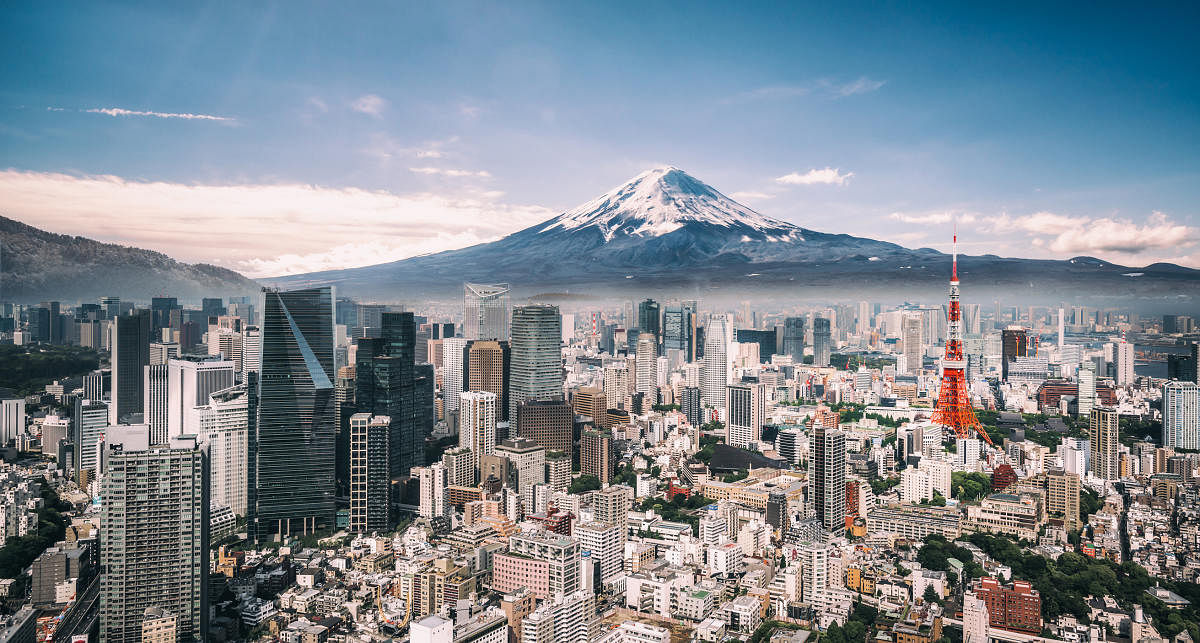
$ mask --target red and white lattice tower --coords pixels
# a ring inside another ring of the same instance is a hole
[[[952,428],[959,438],[968,438],[970,430],[974,429],[981,439],[992,445],[991,439],[983,429],[973,410],[968,391],[965,373],[966,361],[964,357],[962,335],[962,316],[959,298],[959,281],[957,275],[957,235],[954,235],[952,274],[950,285],[948,319],[948,337],[942,362],[942,382],[933,417],[935,423]]]

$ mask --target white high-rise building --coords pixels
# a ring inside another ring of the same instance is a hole
[[[915,374],[920,372],[922,368],[924,351],[924,345],[922,341],[923,331],[923,319],[919,313],[905,313],[901,322],[901,336],[904,362],[905,368],[904,373]]]
[[[591,558],[599,562],[601,570],[601,582],[609,582],[621,575],[623,571],[623,562],[625,538],[623,536],[624,527],[619,524],[612,524],[605,522],[588,522],[576,526],[573,532],[574,537],[579,540],[581,553],[591,551]]]
[[[261,355],[262,341],[261,330],[256,326],[246,326],[242,332],[242,352],[241,367],[240,371],[244,380],[247,373],[260,371],[261,365]]]
[[[1078,383],[1078,394],[1077,398],[1078,412],[1078,417],[1083,418],[1090,417],[1091,411],[1095,407],[1096,397],[1096,374],[1094,368],[1094,363],[1089,360],[1081,364],[1077,377]]]
[[[470,449],[474,455],[477,467],[480,456],[495,453],[496,439],[496,418],[498,398],[495,393],[485,391],[475,392],[468,391],[460,393],[459,446]]]
[[[801,601],[811,605],[826,592],[829,586],[828,570],[829,564],[829,547],[821,544],[811,544],[800,549],[798,553],[801,561]]]
[[[1134,351],[1134,345],[1122,339],[1121,341],[1114,344],[1115,382],[1118,386],[1122,386],[1132,384],[1136,378],[1134,368],[1135,364]]]
[[[726,443],[737,448],[747,448],[751,443],[760,441],[763,423],[766,417],[766,397],[764,387],[760,384],[728,385],[726,406],[728,413]]]
[[[418,479],[420,499],[419,504],[419,512],[421,517],[428,518],[441,517],[447,515],[447,486],[448,478],[446,468],[440,463],[435,463],[425,467],[413,467],[411,474]]]
[[[658,380],[657,367],[657,344],[652,334],[640,334],[638,340],[636,348],[637,392],[643,394],[643,412],[647,411],[653,404],[657,403],[657,384]]]
[[[76,399],[73,421],[73,440],[76,446],[76,480],[83,480],[81,475],[84,470],[89,472],[90,480],[95,481],[99,473],[99,445],[109,425],[108,406],[104,401],[86,399]]]
[[[970,472],[974,472],[978,470],[978,466],[980,455],[980,441],[975,438],[958,438],[956,442],[956,462],[963,471]]]
[[[704,355],[702,374],[701,396],[704,404],[716,408],[723,408],[726,402],[725,396],[730,377],[730,358],[728,351],[731,342],[731,325],[727,315],[712,315],[705,330]]]
[[[1163,410],[1163,444],[1169,447],[1193,450],[1200,449],[1200,388],[1194,382],[1172,381],[1164,385],[1162,390]]]
[[[144,422],[151,427],[150,435],[151,445],[160,445],[168,443],[169,427],[169,411],[170,393],[169,366],[165,363],[148,365],[144,367],[143,387],[143,410]]]
[[[196,407],[208,404],[210,396],[214,393],[233,387],[235,383],[236,364],[232,361],[204,361],[170,360],[167,365],[168,391],[167,425],[168,437],[199,433],[198,421],[194,411]]]
[[[463,378],[464,368],[464,354],[467,344],[467,339],[460,337],[447,337],[442,340],[443,352],[443,396],[444,412],[449,413],[459,410],[460,395],[465,389]]]
[[[26,419],[26,403],[24,399],[5,399],[0,402],[0,445],[6,445],[13,440],[24,431]]]
[[[986,603],[971,592],[965,592],[963,603],[963,643],[989,643],[990,639],[988,634],[989,624],[989,615]]]
[[[609,408],[630,409],[629,391],[630,387],[629,369],[626,361],[620,361],[604,365],[603,373],[603,386],[605,395]]]
[[[544,601],[541,606],[520,620],[520,643],[588,643],[592,638],[592,624],[595,617],[595,596],[585,588],[572,593]]]
[[[211,488],[210,501],[213,506],[229,507],[235,515],[244,516],[247,510],[247,477],[248,465],[247,456],[249,421],[247,392],[245,387],[238,386],[213,393],[209,396],[209,403],[194,409],[198,427],[198,436],[201,443],[207,445],[209,451]]]

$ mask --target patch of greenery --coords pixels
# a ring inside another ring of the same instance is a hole
[[[902,480],[898,477],[886,478],[888,479],[874,478],[869,481],[873,492],[877,495],[883,494],[892,488],[898,485]]]
[[[0,370],[0,388],[11,388],[21,395],[26,395],[43,390],[45,385],[64,378],[83,375],[98,368],[100,363],[99,356],[94,350],[75,346],[39,345],[24,346],[8,345],[0,345],[0,364],[4,365]]]
[[[735,472],[729,474],[723,477],[723,482],[730,483],[739,481],[744,479],[748,477],[748,470],[742,469]]]
[[[666,521],[686,523],[692,527],[693,535],[697,533],[699,519],[695,511],[710,504],[714,501],[699,495],[694,495],[687,497],[679,494],[669,501],[662,497],[654,497],[648,498],[641,503],[638,510],[644,512],[652,509]]]
[[[47,548],[64,538],[66,528],[71,521],[60,513],[71,509],[70,504],[61,500],[42,478],[42,491],[41,495],[44,500],[44,507],[38,510],[38,533],[29,535],[9,537],[0,551],[0,578],[16,578]]]
[[[601,489],[602,485],[599,479],[595,475],[586,474],[580,476],[572,481],[568,489],[568,493],[573,494],[578,494]]]
[[[857,601],[854,608],[844,626],[840,626],[836,623],[832,624],[820,639],[821,643],[858,643],[867,639],[868,634],[872,631],[879,612],[874,608]]]
[[[677,411],[681,409],[680,405],[676,404],[655,404],[652,406],[652,410],[658,412],[664,412]]]
[[[952,475],[951,488],[951,496],[963,502],[969,502],[982,497],[991,492],[991,481],[989,477],[981,473],[969,473],[954,471]]]

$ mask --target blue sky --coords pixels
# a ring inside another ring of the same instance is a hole
[[[255,276],[370,263],[492,239],[568,209],[657,164],[675,164],[765,214],[813,228],[948,249],[951,214],[959,219],[967,252],[1046,257],[1090,254],[1136,266],[1163,259],[1200,267],[1200,46],[1193,33],[1200,14],[1195,5],[1010,6],[995,10],[952,3],[913,7],[832,3],[827,7],[731,3],[448,3],[367,4],[6,4],[0,32],[0,212],[40,227],[154,248],[185,260],[218,262]]]

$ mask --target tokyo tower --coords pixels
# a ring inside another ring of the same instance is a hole
[[[959,438],[968,438],[971,428],[990,445],[995,446],[974,413],[967,389],[965,373],[966,362],[964,357],[962,338],[962,317],[959,296],[959,281],[957,275],[957,234],[954,238],[952,272],[950,284],[948,318],[948,337],[942,362],[943,372],[940,392],[932,419],[936,423],[953,429]]]

